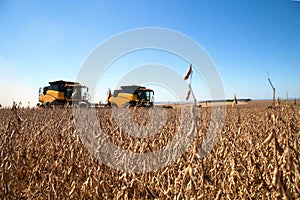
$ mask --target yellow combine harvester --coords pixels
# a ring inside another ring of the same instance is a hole
[[[71,104],[77,105],[81,107],[89,107],[89,100],[88,89],[87,87],[76,82],[73,82],[60,80],[58,81],[49,82],[50,86],[48,86],[40,88],[39,93],[39,102],[41,102],[41,106],[50,107],[54,105],[62,106],[65,105],[73,105]]]
[[[121,86],[121,90],[115,90],[112,95],[109,91],[108,100],[108,104],[113,107],[123,108],[124,107],[153,107],[154,95],[154,91],[151,89],[140,86],[134,85],[130,86]]]

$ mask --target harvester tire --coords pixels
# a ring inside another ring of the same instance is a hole
[[[50,102],[46,102],[45,104],[45,108],[52,108],[51,103]]]
[[[111,108],[118,108],[118,106],[116,104],[112,103],[111,106]]]
[[[124,103],[122,107],[125,108],[130,108],[131,106],[129,102],[125,103]]]

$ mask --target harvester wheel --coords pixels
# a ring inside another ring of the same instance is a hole
[[[50,102],[46,102],[45,107],[46,108],[52,108],[51,103]]]
[[[111,108],[118,108],[118,106],[116,104],[112,103],[111,106]]]
[[[89,108],[89,107],[88,103],[82,102],[83,103],[79,103],[79,108]]]
[[[125,108],[130,108],[132,106],[128,103],[130,102],[125,102],[127,103],[124,103],[122,107]]]

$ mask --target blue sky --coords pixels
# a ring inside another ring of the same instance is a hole
[[[285,0],[252,0],[248,1],[232,0],[225,1],[218,0],[178,1],[173,0],[155,1],[84,1],[25,1],[3,0],[0,3],[0,104],[9,106],[13,100],[22,101],[25,105],[29,100],[33,105],[37,103],[39,87],[46,85],[50,81],[61,79],[75,80],[82,64],[91,52],[102,42],[112,36],[131,29],[147,27],[159,27],[175,30],[189,36],[205,49],[216,65],[222,78],[225,90],[225,98],[232,98],[235,92],[238,98],[266,99],[272,97],[272,91],[267,81],[266,71],[270,72],[271,78],[277,90],[276,96],[285,98],[287,90],[290,98],[300,97],[300,2]],[[140,60],[136,63],[141,64],[145,62],[162,62],[173,66],[181,73],[185,73],[188,67],[181,65],[189,64],[163,53],[158,56],[156,52],[143,52],[132,57]],[[101,100],[105,97],[107,88],[113,88],[120,77],[107,74],[105,80],[98,85],[97,97]],[[203,86],[200,75],[195,74],[193,85],[198,100],[209,98],[206,90]],[[125,61],[114,69],[120,75],[130,69],[132,64]],[[167,95],[162,92],[157,92],[156,100],[169,100]],[[131,58],[129,54],[127,61]]]

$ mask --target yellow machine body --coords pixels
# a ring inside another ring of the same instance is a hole
[[[47,86],[43,88],[40,88],[39,95],[39,102],[41,102],[43,106],[44,105],[63,105],[67,104],[83,102],[88,103],[88,100],[83,98],[82,93],[82,88],[88,88],[85,86],[83,86],[78,83],[60,80],[60,81],[49,82],[50,86]]]
[[[65,99],[65,94],[64,92],[60,92],[52,90],[47,90],[46,94],[43,94],[39,95],[39,101],[42,103],[47,103],[47,102],[51,103],[55,101],[56,100],[60,100],[64,101]]]
[[[115,105],[120,108],[125,106],[128,102],[133,101],[135,101],[137,99],[137,95],[123,93],[119,93],[117,97],[110,97],[109,102],[114,105]]]
[[[138,86],[121,86],[121,90],[115,90],[113,96],[109,97],[108,102],[111,106],[115,106],[119,108],[126,107],[136,107],[134,106],[143,107],[151,107],[153,106],[153,102],[154,92],[152,89],[148,89],[144,87]]]

